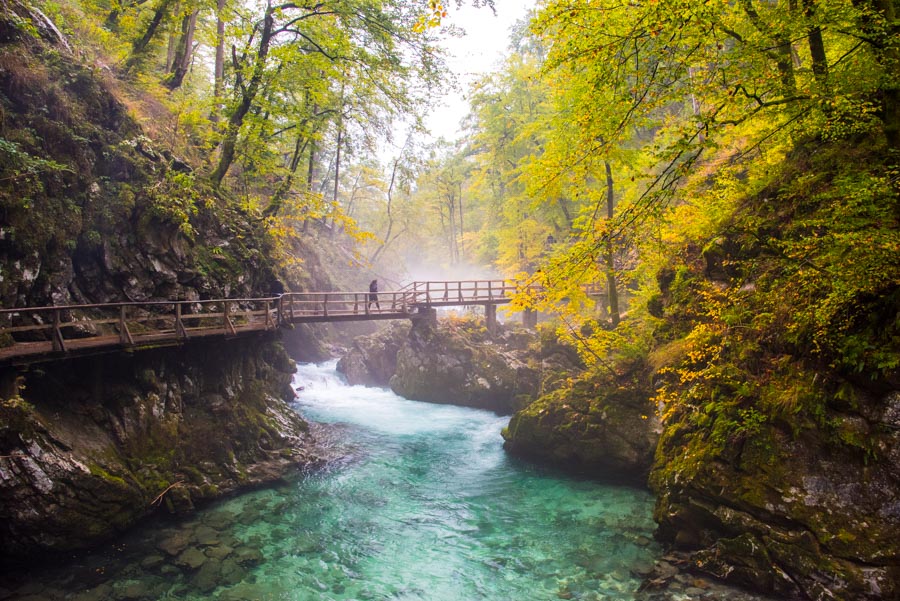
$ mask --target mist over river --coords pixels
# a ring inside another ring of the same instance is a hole
[[[486,600],[631,599],[640,582],[633,574],[650,566],[661,552],[652,539],[652,497],[645,491],[582,480],[519,462],[504,453],[499,432],[509,419],[486,411],[408,401],[382,389],[344,385],[330,363],[300,366],[293,382],[301,390],[295,407],[308,420],[329,424],[326,442],[345,458],[326,469],[301,475],[275,487],[245,493],[202,510],[187,520],[149,524],[108,547],[1,591],[0,599],[104,601],[156,599],[245,601],[250,600],[410,600],[443,601]]]

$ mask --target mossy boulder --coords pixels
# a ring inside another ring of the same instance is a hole
[[[508,426],[503,431],[506,449],[513,454],[601,477],[626,480],[643,485],[651,467],[660,429],[655,406],[650,402],[649,375],[646,367],[635,365],[618,374],[598,373],[587,374],[548,394],[513,415]]]
[[[540,388],[540,365],[535,356],[503,344],[502,337],[495,338],[489,335],[483,323],[474,321],[450,320],[436,326],[425,320],[415,321],[407,340],[397,353],[396,372],[390,380],[390,387],[398,395],[421,401],[474,407],[507,414],[532,402],[538,395]]]
[[[494,334],[489,333],[482,320],[453,318],[437,322],[416,319],[411,328],[408,324],[396,324],[373,335],[355,339],[353,346],[338,362],[338,368],[350,383],[379,386],[389,385],[394,392],[406,398],[420,401],[476,407],[508,414],[533,402],[542,391],[554,388],[568,375],[584,368],[574,349],[558,341],[550,329],[539,333],[516,326],[503,326]]]

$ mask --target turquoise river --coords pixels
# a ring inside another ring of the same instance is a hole
[[[661,551],[653,540],[652,499],[649,492],[574,478],[514,460],[504,453],[499,432],[509,419],[485,411],[407,401],[386,390],[343,385],[331,363],[298,367],[296,409],[309,420],[333,425],[324,432],[345,459],[325,469],[220,502],[183,521],[149,524],[104,549],[42,573],[12,590],[0,588],[0,599],[21,601],[266,600],[418,600],[422,601],[603,599],[630,600],[640,583],[634,566],[651,566]]]

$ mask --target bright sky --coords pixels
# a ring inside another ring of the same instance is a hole
[[[454,2],[447,2],[450,11],[446,22],[465,29],[466,35],[458,38],[448,38],[444,43],[448,51],[448,63],[451,70],[459,76],[460,92],[448,91],[443,106],[439,106],[425,119],[435,138],[442,136],[451,141],[459,136],[459,123],[468,113],[468,101],[464,98],[470,83],[480,75],[496,70],[507,52],[510,28],[534,6],[535,0],[495,0],[496,16],[488,7],[474,8],[465,0],[464,4],[457,9]]]

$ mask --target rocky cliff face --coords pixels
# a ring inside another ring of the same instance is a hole
[[[257,339],[237,345],[191,344],[178,353],[164,350],[89,358],[33,369],[18,378],[22,396],[5,398],[0,404],[0,555],[17,556],[87,547],[120,531],[160,507],[171,512],[186,512],[199,502],[280,477],[285,471],[316,462],[308,426],[284,400],[293,396],[289,385],[294,363],[270,340]]]
[[[721,444],[700,427],[688,410],[670,415],[658,448],[651,483],[658,496],[656,512],[660,537],[687,553],[694,567],[726,581],[787,598],[810,599],[891,599],[900,597],[900,501],[900,396],[895,392],[876,397],[859,396],[855,407],[829,407],[826,414],[829,427],[822,430],[792,430],[786,423],[764,423]]]
[[[177,298],[187,300],[268,293],[273,274],[265,236],[235,204],[224,201],[191,172],[190,167],[148,139],[112,91],[116,84],[108,71],[80,63],[70,47],[44,16],[13,1],[0,15],[0,111],[4,120],[0,141],[0,299],[4,307]]]

